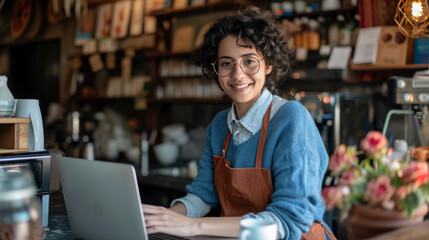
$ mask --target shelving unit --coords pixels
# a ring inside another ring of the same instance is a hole
[[[30,119],[28,118],[0,118],[0,154],[7,154],[11,153],[24,152],[28,151],[28,130]]]
[[[203,13],[228,9],[232,9],[242,5],[247,5],[250,3],[242,0],[229,0],[227,1],[221,1],[212,3],[208,3],[203,5],[195,6],[190,6],[185,8],[175,9],[171,9],[159,10],[151,12],[150,15],[158,18],[162,18],[164,19],[174,17],[178,17],[199,13],[197,14]],[[254,4],[256,3],[251,3]]]
[[[356,7],[351,7],[349,8],[344,8],[332,10],[329,10],[325,11],[321,10],[305,13],[297,14],[293,14],[289,16],[283,15],[279,16],[280,19],[292,19],[302,17],[316,18],[319,16],[329,16],[334,17],[340,14],[345,14],[349,13],[353,14],[354,13],[358,13],[358,8]]]
[[[356,71],[378,71],[399,70],[418,70],[425,69],[429,68],[429,64],[415,64],[395,65],[381,65],[361,64],[355,64],[352,62],[350,62],[350,66],[351,70]]]

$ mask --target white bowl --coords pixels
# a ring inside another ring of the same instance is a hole
[[[165,142],[154,146],[154,152],[156,157],[161,164],[165,165],[169,165],[173,163],[177,160],[179,153],[179,147],[177,144],[170,142]]]

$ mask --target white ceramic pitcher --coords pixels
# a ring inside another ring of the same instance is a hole
[[[39,104],[39,100],[35,99],[18,99],[17,104],[15,117],[30,118],[29,130],[28,139],[28,151],[40,151],[44,150],[44,141],[43,122],[42,118]]]

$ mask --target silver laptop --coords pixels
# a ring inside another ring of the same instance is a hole
[[[65,157],[58,157],[58,164],[61,182],[68,215],[72,231],[75,236],[82,239],[97,240],[137,239],[141,240],[154,239],[188,239],[164,234],[153,234],[147,235],[145,226],[136,174],[134,167],[130,164],[119,163],[100,161],[93,161],[84,159]],[[225,238],[209,236],[198,236],[188,238],[194,240],[212,240],[216,239],[229,240],[237,238]]]
[[[125,164],[64,157],[58,157],[58,164],[65,202],[72,231],[76,237],[84,239],[101,239],[105,240],[130,239],[149,239],[146,231],[135,170],[133,166],[129,164]]]

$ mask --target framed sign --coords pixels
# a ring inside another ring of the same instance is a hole
[[[119,1],[114,3],[113,10],[113,18],[111,32],[111,36],[117,38],[123,38],[127,36],[130,18],[130,13],[132,2],[133,1]]]
[[[110,37],[110,33],[112,18],[112,3],[106,3],[98,7],[97,11],[96,32],[95,37],[98,38]]]
[[[82,16],[82,18],[80,22],[78,22],[76,32],[75,45],[80,46],[93,37],[95,26],[95,13],[94,9],[88,9],[88,10],[87,14]]]

